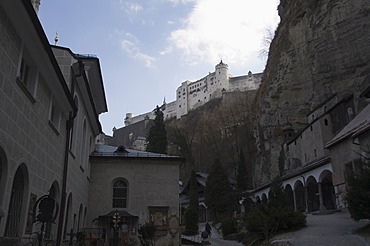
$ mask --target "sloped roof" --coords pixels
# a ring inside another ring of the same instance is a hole
[[[121,146],[118,147],[109,145],[102,144],[98,144],[95,146],[95,150],[91,154],[92,157],[143,157],[154,158],[152,157],[159,158],[177,158],[181,159],[181,157],[176,156],[172,156],[164,154],[155,153],[149,152],[130,149],[126,149],[125,147]]]
[[[326,144],[325,148],[329,148],[349,138],[354,138],[369,130],[370,130],[370,104],[369,104],[348,124],[331,140]]]

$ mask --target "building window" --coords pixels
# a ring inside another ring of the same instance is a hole
[[[117,180],[119,181],[115,181],[113,185],[113,208],[126,208],[127,202],[127,183],[123,180]]]
[[[59,134],[60,120],[61,116],[61,112],[60,110],[54,102],[52,100],[50,108],[49,124],[56,133]]]
[[[74,129],[74,125],[72,125],[72,127],[70,131],[70,140],[69,147],[71,151],[75,148],[74,147],[73,141],[76,136],[74,135],[76,135],[76,131]],[[78,109],[78,99],[76,95],[74,97],[74,102],[77,109]]]
[[[17,82],[18,84],[29,99],[33,102],[35,102],[35,97],[38,78],[39,75],[38,70],[30,55],[24,47],[23,46],[20,54],[21,54],[19,58],[17,76]]]
[[[325,126],[328,126],[328,120],[326,119],[324,119],[324,122]]]

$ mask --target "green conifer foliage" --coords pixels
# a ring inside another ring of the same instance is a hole
[[[156,116],[154,121],[154,125],[149,129],[149,132],[147,138],[147,142],[146,151],[152,152],[155,153],[166,154],[167,152],[167,134],[164,121],[163,113],[158,105],[154,111],[154,112]]]
[[[208,208],[214,211],[219,215],[226,215],[233,210],[234,202],[231,185],[229,181],[228,176],[224,168],[218,159],[216,159],[210,171],[207,181],[205,191],[205,198]]]
[[[239,159],[237,177],[237,181],[238,189],[241,190],[246,190],[248,185],[248,181],[247,168],[246,164],[245,157],[242,150],[240,152]]]
[[[196,172],[192,169],[190,182],[189,197],[189,206],[185,212],[185,234],[192,235],[198,234],[198,227],[199,207],[198,194],[196,176]]]
[[[348,190],[346,195],[346,199],[348,203],[348,208],[352,218],[357,221],[364,219],[370,219],[370,167],[369,163],[363,162],[363,166],[361,171],[356,173],[349,177],[347,181],[348,185]]]

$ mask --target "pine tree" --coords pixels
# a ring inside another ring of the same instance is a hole
[[[246,190],[248,185],[248,180],[246,163],[244,155],[242,149],[240,152],[239,159],[237,177],[237,181],[238,189],[241,190]]]
[[[234,199],[233,198],[231,185],[229,181],[228,176],[222,165],[218,159],[216,159],[212,167],[207,179],[205,191],[205,198],[208,208],[214,210],[216,214],[227,215],[227,213],[232,211],[234,203]]]
[[[167,152],[167,134],[164,121],[163,113],[158,105],[154,111],[154,112],[156,116],[154,122],[153,126],[149,129],[148,135],[146,140],[147,142],[146,151],[157,153],[166,154]]]
[[[190,235],[194,235],[198,233],[198,227],[199,209],[198,192],[197,187],[196,174],[194,170],[192,170],[191,175],[190,181],[189,198],[189,206],[185,212],[185,228],[186,234]]]
[[[361,172],[356,173],[349,177],[347,182],[348,184],[348,190],[346,196],[346,200],[348,203],[348,209],[350,213],[352,218],[357,221],[361,219],[370,219],[370,167],[369,163],[364,162]]]

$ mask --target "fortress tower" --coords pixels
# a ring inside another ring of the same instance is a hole
[[[229,87],[229,76],[228,65],[226,64],[221,60],[220,63],[215,66],[215,74],[217,86],[220,90],[224,91],[228,91]]]

